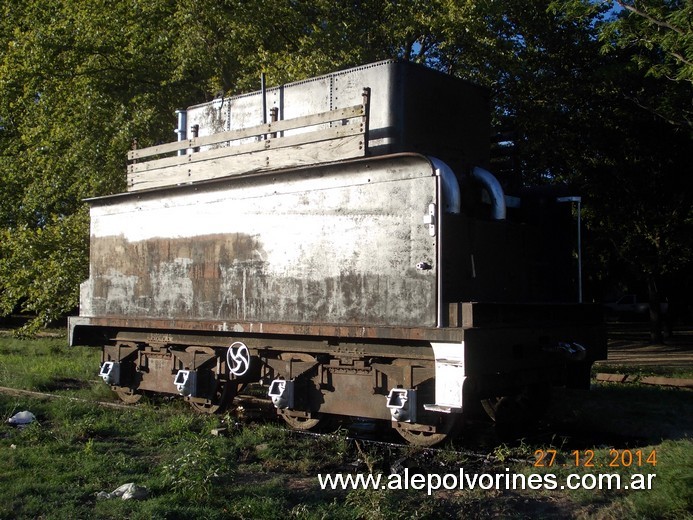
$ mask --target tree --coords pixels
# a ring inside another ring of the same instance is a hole
[[[625,99],[637,107],[640,115],[644,112],[659,121],[652,121],[639,144],[654,145],[642,155],[640,164],[649,165],[649,171],[644,177],[648,182],[638,184],[648,192],[642,194],[650,199],[649,219],[637,223],[636,232],[643,235],[642,247],[631,254],[645,269],[653,324],[652,339],[661,342],[659,306],[659,294],[657,280],[668,274],[683,276],[690,269],[693,250],[691,235],[693,227],[692,195],[693,191],[689,155],[693,125],[693,4],[688,1],[669,1],[665,2],[618,0],[622,14],[602,27],[602,39],[605,53],[629,59],[632,66],[626,69],[638,78],[621,90]],[[628,247],[619,247],[621,254],[629,255]]]
[[[653,342],[662,342],[659,283],[665,276],[685,280],[693,257],[693,216],[691,198],[693,191],[690,166],[692,84],[690,80],[691,40],[690,2],[617,2],[624,8],[616,17],[596,18],[594,13],[611,6],[579,0],[561,3],[561,10],[572,20],[591,21],[601,44],[601,56],[592,58],[593,81],[588,82],[593,95],[580,97],[592,100],[586,112],[588,118],[579,125],[589,147],[577,147],[584,157],[573,162],[574,173],[570,176],[591,199],[589,221],[606,265],[619,265],[627,272],[626,276],[641,281],[649,291]],[[602,277],[614,274],[602,272]]]
[[[46,3],[34,1],[2,3],[1,59],[0,64],[0,172],[3,188],[3,199],[0,205],[0,316],[9,313],[17,306],[36,314],[31,331],[77,306],[79,282],[87,276],[88,213],[82,199],[120,191],[124,186],[125,151],[137,134],[161,135],[163,107],[176,97],[178,85],[171,79],[171,64],[163,58],[172,34],[167,21],[171,13],[166,2],[139,4],[95,0],[87,2]]]
[[[338,61],[358,60],[367,55],[354,50],[367,48],[345,44],[350,36],[360,31],[358,10],[336,7],[346,19],[332,23],[333,3],[286,0],[276,2],[250,1],[201,2],[157,0],[139,3],[97,0],[52,2],[6,0],[0,6],[0,147],[0,177],[4,191],[0,206],[0,316],[17,309],[37,313],[28,330],[34,330],[76,307],[80,282],[87,277],[88,213],[82,199],[124,190],[125,154],[135,137],[144,145],[171,139],[171,115],[174,110],[214,95],[218,90],[238,92],[256,86],[260,71],[267,71],[279,82],[333,69]],[[381,9],[376,2],[369,2],[368,9]]]
[[[124,188],[125,154],[135,137],[142,146],[172,139],[172,111],[220,94],[235,94],[258,89],[260,73],[266,73],[270,84],[278,84],[386,58],[409,59],[487,86],[493,90],[495,124],[514,128],[520,175],[506,181],[516,186],[565,181],[585,196],[586,221],[600,250],[591,257],[605,260],[594,272],[605,278],[605,266],[616,259],[638,278],[655,280],[666,272],[676,277],[691,265],[690,175],[686,151],[690,145],[691,54],[690,1],[620,0],[622,15],[610,18],[611,3],[588,0],[355,0],[347,3],[330,0],[151,0],[147,2],[88,0],[53,2],[6,0],[0,7],[0,173],[4,194],[0,203],[0,316],[18,306],[38,314],[34,328],[77,306],[79,282],[87,276],[88,215],[82,199],[117,192]]]
[[[610,53],[618,50],[627,52],[636,66],[645,76],[666,81],[657,82],[657,87],[665,91],[651,91],[644,89],[629,93],[629,99],[642,108],[651,112],[671,124],[693,130],[693,108],[691,104],[691,86],[693,82],[693,3],[686,0],[670,0],[665,2],[649,0],[617,0],[617,4],[623,9],[622,14],[603,26],[601,36],[604,43],[604,51]]]
[[[476,11],[485,26],[471,25],[476,41],[490,43],[471,47],[453,36],[469,26],[458,25],[438,47],[440,63],[456,64],[451,70],[467,68],[476,71],[477,78],[493,88],[497,124],[514,129],[520,176],[505,182],[517,186],[564,182],[584,197],[585,222],[593,240],[590,258],[602,260],[591,264],[593,278],[627,278],[639,280],[648,287],[652,304],[652,341],[662,342],[657,288],[663,277],[683,277],[690,268],[693,248],[690,160],[691,134],[681,114],[690,109],[693,91],[686,75],[691,49],[690,2],[665,2],[666,8],[655,12],[673,28],[660,37],[664,51],[649,43],[634,48],[625,28],[638,24],[652,24],[651,20],[626,8],[619,17],[610,16],[611,3],[582,0],[564,2],[510,0],[479,4]],[[620,265],[626,273],[608,272],[609,265]],[[638,4],[638,10],[653,16],[655,11]],[[459,51],[466,48],[472,59]]]

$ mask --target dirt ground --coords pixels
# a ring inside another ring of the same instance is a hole
[[[647,324],[637,323],[608,324],[608,361],[597,362],[597,366],[630,366],[657,367],[662,369],[687,370],[693,370],[693,327],[675,329],[671,337],[667,338],[664,345],[655,345],[650,342]]]

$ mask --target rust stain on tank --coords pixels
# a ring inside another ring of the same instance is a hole
[[[132,243],[120,236],[92,238],[92,276],[83,289],[90,291],[91,315],[145,316],[149,318],[294,322],[395,324],[415,321],[419,314],[418,305],[432,306],[430,282],[424,279],[404,278],[396,274],[360,273],[345,270],[338,277],[324,276],[314,272],[308,277],[300,277],[302,266],[296,266],[296,272],[276,273],[268,262],[262,244],[253,236],[237,233],[169,239],[156,238]]]

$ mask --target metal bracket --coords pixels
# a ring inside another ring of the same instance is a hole
[[[390,410],[393,421],[399,422],[416,423],[416,406],[417,408],[416,390],[400,388],[392,388],[387,397],[387,406]]]
[[[282,409],[287,408],[294,408],[294,382],[285,380],[276,379],[271,382],[269,389],[268,394],[276,408]]]
[[[99,376],[108,384],[114,386],[120,386],[120,363],[111,361],[106,361],[108,362],[104,362],[99,371]]]
[[[174,383],[179,393],[180,394],[186,397],[193,397],[197,395],[197,373],[190,370],[179,370],[175,376]]]
[[[436,208],[436,204],[432,203],[428,207],[428,212],[424,215],[423,219],[423,223],[428,226],[429,235],[432,237],[436,236],[436,216],[437,212]]]

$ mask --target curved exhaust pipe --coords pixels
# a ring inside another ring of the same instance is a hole
[[[487,191],[491,199],[492,209],[492,218],[495,220],[502,220],[506,219],[507,212],[504,191],[498,179],[490,172],[478,166],[472,169],[471,176],[482,184]]]
[[[444,208],[445,213],[450,213],[459,214],[461,210],[461,194],[459,184],[452,169],[445,162],[433,157],[429,157],[438,177],[441,179]]]

